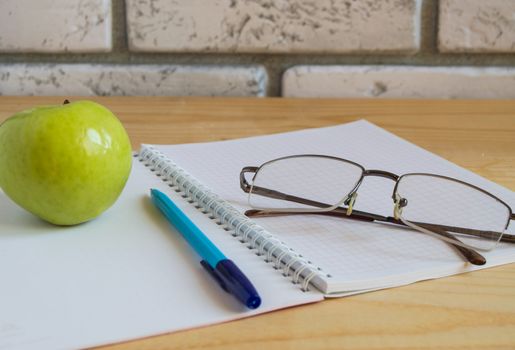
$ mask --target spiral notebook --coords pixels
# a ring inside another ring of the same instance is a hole
[[[487,260],[485,266],[476,266],[465,262],[452,247],[432,237],[394,226],[312,215],[281,216],[247,219],[243,214],[249,207],[247,194],[240,189],[238,174],[244,166],[258,166],[270,160],[295,154],[324,154],[352,160],[369,169],[382,169],[396,174],[427,172],[454,177],[476,185],[496,195],[514,208],[515,196],[513,192],[424,150],[366,121],[362,120],[344,125],[273,135],[210,143],[153,146],[143,145],[139,158],[196,208],[210,216],[217,223],[257,254],[270,266],[278,270],[302,289],[313,287],[327,296],[343,296],[371,290],[407,284],[421,280],[441,277],[515,261],[515,245],[500,244],[494,251],[483,253]],[[393,216],[393,203],[391,197],[394,183],[389,179],[373,177],[367,179],[360,187],[355,209],[389,216]]]
[[[296,305],[320,301],[327,297],[347,295],[441,277],[515,261],[515,248],[502,244],[495,250],[484,254],[488,263],[481,267],[468,265],[447,244],[422,234],[387,226],[313,215],[249,219],[242,214],[248,208],[247,195],[239,188],[239,171],[245,166],[256,166],[268,160],[291,154],[326,154],[354,160],[367,168],[383,169],[397,174],[420,171],[438,173],[458,178],[486,189],[515,207],[514,193],[407,142],[365,120],[338,126],[220,142],[178,145],[144,145],[136,152],[129,181],[117,203],[101,216],[85,224],[65,229],[46,224],[14,205],[0,192],[0,274],[2,281],[0,292],[0,349],[38,349],[83,348],[229,321]],[[258,310],[247,310],[211,280],[199,263],[199,259],[187,244],[150,203],[149,188],[157,188],[167,193],[219,248],[242,269],[259,291],[263,304]],[[372,178],[363,183],[356,209],[390,215],[392,182],[381,178]]]

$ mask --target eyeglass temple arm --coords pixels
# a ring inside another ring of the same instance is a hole
[[[452,248],[453,247],[463,256],[471,263],[475,265],[482,265],[486,264],[486,259],[480,254],[475,250],[451,243]],[[424,225],[419,223],[419,225],[428,229],[433,232],[449,239],[458,243],[462,243],[458,238],[444,230],[434,227],[430,228]]]
[[[254,217],[261,216],[281,215],[298,214],[314,214],[339,217],[371,222],[374,221],[391,223],[406,226],[403,222],[394,218],[395,217],[387,216],[387,217],[371,213],[359,211],[354,209],[350,215],[347,215],[347,207],[338,207],[330,211],[296,212],[284,212],[286,211],[277,212],[262,210],[246,210],[245,215]],[[441,230],[471,235],[481,237],[490,237],[494,234],[499,234],[498,232],[486,231],[450,226],[417,222],[412,222],[425,227],[430,230]],[[501,242],[511,243],[515,243],[515,235],[504,233],[501,237]],[[323,204],[322,208],[328,206]],[[308,205],[315,205],[313,202]]]
[[[375,214],[355,210],[349,215],[347,215],[347,209],[343,207],[339,207],[330,211],[324,212],[319,212],[315,211],[311,212],[278,212],[259,210],[254,209],[245,211],[245,215],[249,217],[263,217],[289,215],[303,215],[310,214],[330,216],[355,220],[371,222],[388,222],[406,227],[406,225],[399,220],[392,217],[386,217]],[[466,260],[475,265],[482,265],[486,263],[486,259],[480,254],[474,250],[445,241],[459,251]],[[432,228],[426,227],[437,234],[441,235],[450,239],[462,243],[458,239],[451,234],[443,230],[433,227]],[[426,226],[422,223],[416,223],[421,226]]]

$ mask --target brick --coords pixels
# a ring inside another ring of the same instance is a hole
[[[0,95],[76,95],[80,96],[105,95],[130,95],[185,96],[189,95],[210,96],[218,95],[223,96],[264,96],[266,92],[267,78],[266,71],[260,66],[250,66],[242,67],[156,65],[99,65],[81,64],[37,65],[12,64],[14,65],[0,65]]]
[[[377,66],[297,66],[287,70],[283,76],[282,93],[284,97],[322,97],[345,98],[365,98],[369,97],[392,98],[442,98],[446,99],[463,98],[483,98],[488,99],[503,98],[510,99],[515,98],[515,68],[440,67]]]
[[[309,0],[282,0],[278,1],[266,0],[127,0],[127,19],[129,48],[134,51],[197,52],[296,53],[312,52],[333,53],[376,52],[414,52],[418,50],[420,39],[419,31],[421,0],[381,0],[359,1]]]
[[[112,47],[111,36],[111,0],[2,0],[0,6],[0,52],[91,52],[110,51]]]
[[[515,52],[515,1],[511,0],[441,0],[439,8],[439,22],[438,45],[440,51],[445,52]]]

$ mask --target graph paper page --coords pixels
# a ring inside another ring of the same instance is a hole
[[[421,280],[441,277],[515,261],[515,247],[501,243],[494,251],[483,253],[489,263],[479,267],[468,264],[447,244],[430,236],[390,225],[346,220],[341,218],[312,215],[296,215],[253,219],[259,224],[319,268],[324,273],[327,284],[326,293],[352,293],[359,290],[376,289],[406,284]],[[515,207],[515,193],[479,176],[398,137],[366,121],[362,120],[344,125],[250,138],[209,143],[157,146],[158,149],[198,180],[242,212],[249,209],[247,194],[239,188],[239,172],[245,166],[257,166],[275,158],[297,154],[324,154],[352,160],[369,169],[381,169],[397,174],[416,172],[434,173],[457,178],[483,188],[502,199],[511,207]],[[366,177],[359,189],[355,209],[393,217],[392,191],[395,183],[389,179],[377,177]]]

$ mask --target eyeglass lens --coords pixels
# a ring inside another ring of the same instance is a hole
[[[430,224],[427,228],[432,224],[446,226],[448,231],[465,244],[471,247],[483,250],[492,249],[501,237],[510,216],[509,209],[500,201],[484,192],[464,183],[447,178],[438,176],[414,174],[402,176],[397,185],[396,194],[400,197],[406,199],[406,205],[402,209],[401,215],[404,220],[415,223]]]
[[[342,202],[358,183],[364,170],[355,164],[328,157],[306,156],[297,156],[277,160],[264,164],[254,176],[248,202],[252,207],[262,209],[307,209],[318,210],[336,205]],[[264,188],[276,191],[284,195],[294,196],[323,204],[315,206],[306,203],[296,202],[287,199],[279,199],[277,195],[273,198],[261,195],[260,190]]]

